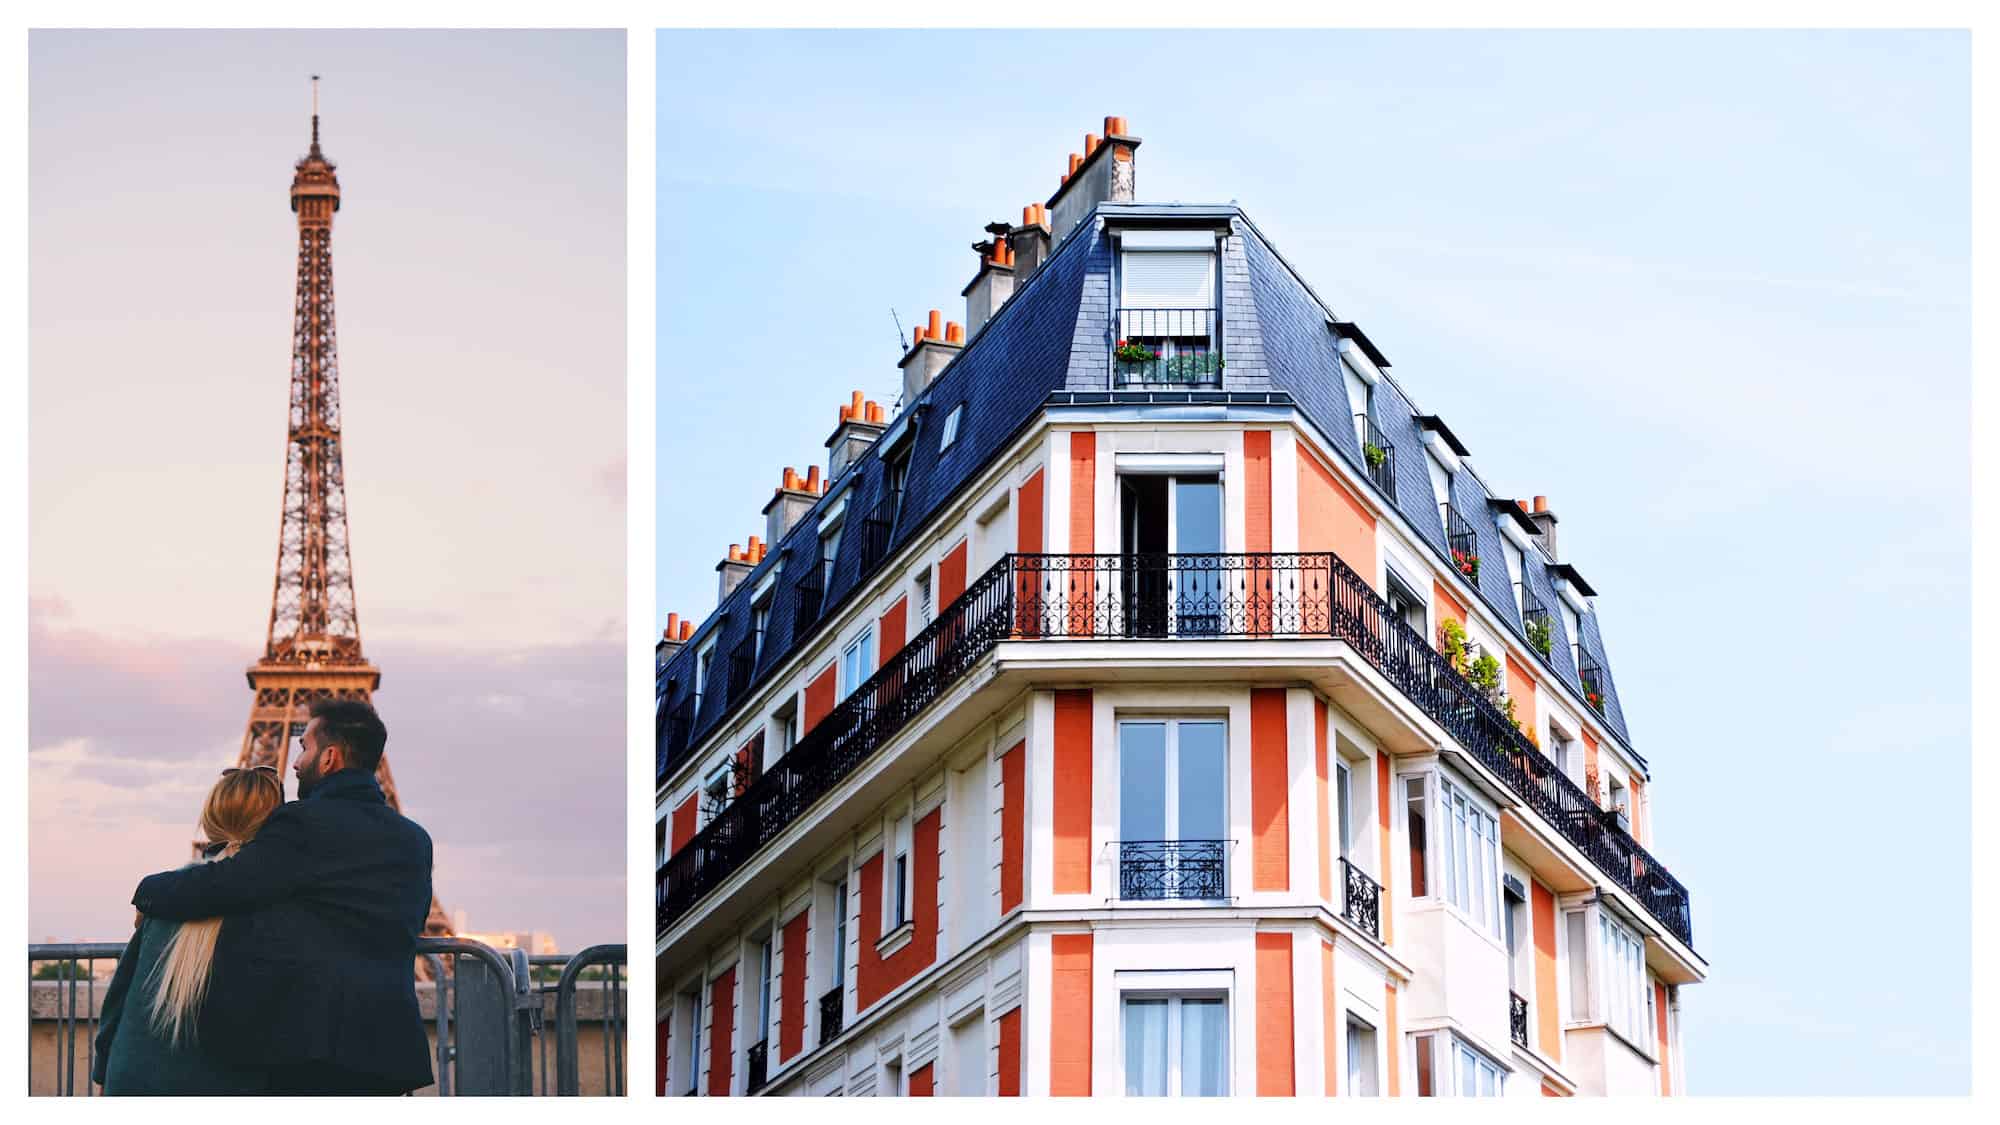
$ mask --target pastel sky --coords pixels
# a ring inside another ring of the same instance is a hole
[[[1692,890],[1696,939],[1714,974],[1685,1000],[1688,1083],[1698,1094],[1970,1092],[1969,818],[1970,54],[1967,34],[1754,32],[761,33],[671,31],[659,36],[659,616],[713,609],[716,560],[754,531],[783,466],[821,462],[838,405],[857,387],[888,405],[899,387],[893,306],[906,329],[933,306],[960,320],[981,227],[1053,192],[1067,155],[1114,113],[1138,133],[1141,199],[1239,203],[1338,312],[1363,324],[1421,408],[1445,414],[1496,491],[1551,497],[1564,555],[1591,578],[1634,743],[1653,765],[1657,853]],[[1916,974],[1860,971],[1878,929],[1914,904],[1922,923],[1895,929]]]
[[[334,243],[345,462],[360,622],[366,650],[384,674],[377,700],[405,809],[434,835],[438,895],[475,930],[542,929],[570,949],[625,936],[624,661],[625,76],[622,32],[181,32],[37,32],[30,39],[30,672],[31,937],[104,941],[130,933],[130,891],[142,875],[184,861],[202,794],[238,750],[251,699],[242,672],[262,651],[271,598],[282,485],[296,235],[287,186],[309,139],[308,74],[322,74],[322,140],[344,188]]]

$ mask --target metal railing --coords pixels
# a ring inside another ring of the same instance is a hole
[[[806,734],[725,809],[668,859],[657,921],[663,930],[828,792],[986,654],[1007,631],[1011,609],[1009,560],[1002,559]]]
[[[1225,882],[1225,840],[1157,840],[1153,841],[1121,841],[1119,845],[1119,897],[1124,900],[1149,901],[1172,900],[1220,900],[1227,897]]]
[[[1392,501],[1395,496],[1395,447],[1382,433],[1374,418],[1367,414],[1357,414],[1354,419],[1359,423],[1363,460],[1369,477]]]
[[[840,1035],[844,1027],[844,1000],[845,988],[844,984],[836,986],[819,998],[819,1026],[818,1041],[822,1046]]]
[[[1528,1002],[1523,996],[1510,991],[1509,1021],[1510,1037],[1515,1044],[1524,1047],[1528,1047]]]
[[[1321,553],[1255,555],[1011,555],[1004,557],[667,862],[657,921],[663,931],[870,757],[1003,640],[1328,636],[1344,642],[1432,719],[1684,942],[1692,944],[1688,892],[1669,872],[1522,735],[1502,713],[1336,555]]]
[[[1323,636],[1330,630],[1329,554],[1160,553],[1136,554],[1012,555],[1015,635],[1031,638],[1083,637],[1108,638]]]
[[[1216,327],[1216,311],[1213,307],[1180,309],[1117,309],[1118,331],[1113,356],[1113,388],[1220,388],[1223,364]]]
[[[1604,679],[1601,668],[1590,655],[1584,652],[1579,645],[1577,658],[1579,683],[1586,701],[1593,709],[1602,714],[1605,708]]]
[[[861,565],[864,572],[871,571],[887,557],[893,529],[896,504],[894,497],[880,502],[862,525],[862,546]]]
[[[1342,916],[1379,942],[1381,937],[1380,914],[1381,885],[1343,856],[1340,860],[1342,875]]]
[[[756,660],[756,639],[754,634],[743,639],[731,652],[727,700],[732,703],[743,698],[754,676]]]
[[[815,565],[797,581],[794,587],[796,602],[792,631],[794,644],[804,637],[805,631],[817,622],[821,611],[824,592],[823,566]]]
[[[749,1047],[746,1053],[746,1093],[754,1093],[766,1086],[768,1079],[768,1040],[761,1040]]]
[[[1480,563],[1476,531],[1457,507],[1448,503],[1443,506],[1444,523],[1448,550],[1454,566],[1461,575],[1476,586]]]
[[[594,1049],[602,1064],[592,1075],[594,1091],[621,1096],[626,1089],[625,945],[593,946],[576,955],[528,956],[523,950],[498,951],[483,944],[456,938],[425,938],[417,942],[416,955],[427,968],[429,980],[419,984],[419,1001],[429,999],[434,1085],[424,1091],[438,1096],[578,1094],[583,1088],[577,1060],[585,1021],[596,1029]],[[114,966],[126,947],[124,943],[30,944],[29,1081],[31,1095],[90,1096],[99,1093],[91,1079],[105,983],[97,981],[98,962]],[[592,999],[587,1021],[579,1017],[579,993]],[[552,1004],[556,1016],[552,1027],[545,1017]],[[556,1072],[550,1073],[550,1050],[556,1055]]]
[[[667,712],[662,733],[660,758],[656,772],[662,777],[693,748],[694,700],[691,696],[684,699]]]
[[[1528,644],[1545,658],[1550,656],[1553,644],[1553,619],[1548,609],[1538,598],[1532,587],[1523,582],[1519,589],[1524,630]]]

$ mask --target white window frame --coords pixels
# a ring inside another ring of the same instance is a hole
[[[1122,1094],[1127,1070],[1127,1054],[1125,1009],[1130,1001],[1168,1001],[1166,1055],[1167,1097],[1181,1097],[1181,1066],[1182,1005],[1186,1001],[1221,1001],[1223,1018],[1222,1067],[1223,1090],[1212,1096],[1229,1097],[1234,1091],[1234,1036],[1236,1031],[1235,1008],[1226,973],[1160,974],[1120,973],[1117,1014],[1117,1064]],[[1205,983],[1203,978],[1220,978],[1215,984]],[[1175,985],[1169,978],[1189,977]],[[1158,975],[1158,980],[1144,979]]]
[[[941,425],[939,452],[941,454],[949,450],[956,442],[964,403],[962,402],[953,406],[947,413]]]
[[[1384,1057],[1383,1032],[1376,1024],[1355,1012],[1348,1011],[1342,1029],[1343,1038],[1342,1051],[1344,1070],[1342,1090],[1350,1096],[1381,1096],[1383,1088],[1383,1073]],[[1366,1036],[1369,1047],[1366,1061],[1358,1057],[1361,1053],[1356,1050],[1357,1032]]]
[[[716,651],[719,634],[718,629],[702,645],[696,652],[692,716],[693,720],[698,722],[704,705],[704,701],[713,669],[713,659]]]
[[[915,602],[918,610],[919,630],[930,623],[935,618],[935,607],[933,603],[933,593],[932,572],[928,564],[917,569],[913,579],[916,595]]]
[[[1503,555],[1512,587],[1512,592],[1518,613],[1524,612],[1523,590],[1524,586],[1524,555],[1522,549],[1510,539],[1502,538]]]
[[[843,700],[852,695],[859,686],[875,673],[875,625],[871,623],[860,630],[843,648],[839,663],[837,697]]]
[[[1508,1072],[1506,1068],[1456,1034],[1446,1032],[1444,1036],[1450,1048],[1452,1081],[1449,1096],[1501,1097],[1505,1095],[1505,1082]],[[1468,1096],[1463,1089],[1469,1073],[1475,1087],[1474,1093]],[[1492,1080],[1491,1089],[1480,1088],[1482,1083],[1489,1075]],[[1434,1090],[1437,1084],[1434,1059],[1433,1082]]]
[[[1427,812],[1431,836],[1427,848],[1434,868],[1443,865],[1442,894],[1438,882],[1427,878],[1426,887],[1476,929],[1499,941],[1502,937],[1499,822],[1497,808],[1446,769],[1436,773]]]
[[[756,985],[757,993],[757,1010],[755,1014],[757,1037],[752,1043],[760,1041],[768,1043],[771,1029],[770,1018],[772,1002],[774,998],[773,975],[776,969],[774,935],[767,933],[757,941],[757,960],[759,975]]]
[[[897,935],[899,931],[914,924],[914,901],[912,849],[912,815],[905,813],[892,824],[882,855],[882,900],[880,907],[882,940],[887,940]]]
[[[1643,939],[1610,912],[1601,908],[1596,911],[1597,972],[1591,974],[1596,987],[1599,1012],[1606,1026],[1636,1049],[1650,1057],[1653,1053],[1649,1043],[1651,1029],[1641,1025],[1650,1006],[1650,984],[1646,967]]]

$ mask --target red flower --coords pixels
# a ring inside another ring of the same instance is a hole
[[[1122,348],[1128,346],[1128,341],[1120,339],[1118,342],[1117,346]]]

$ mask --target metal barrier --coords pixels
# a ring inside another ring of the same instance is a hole
[[[596,965],[605,968],[596,981],[603,1008],[600,1014],[605,1026],[601,1047],[607,1094],[624,1095],[625,1081],[623,1046],[625,1042],[625,995],[624,972],[627,952],[625,944],[608,944],[589,947],[572,957],[564,965],[555,989],[557,1037],[557,1094],[564,1097],[580,1095],[577,993],[583,971]]]
[[[621,1097],[626,1091],[626,947],[621,944],[592,946],[575,955],[528,955],[522,950],[499,951],[480,943],[454,939],[420,939],[416,955],[429,967],[434,999],[435,1085],[430,1091],[439,1096],[575,1096],[582,1092],[579,992],[595,1000],[594,1024],[602,1029],[593,1053],[600,1061],[598,1092]],[[126,947],[121,942],[30,944],[29,1033],[29,1091],[34,1095],[93,1096],[101,1093],[90,1080],[103,991],[95,971],[98,962],[116,963]],[[38,1054],[53,1053],[52,1065],[38,1065]],[[550,1073],[551,1037],[556,1071]]]

